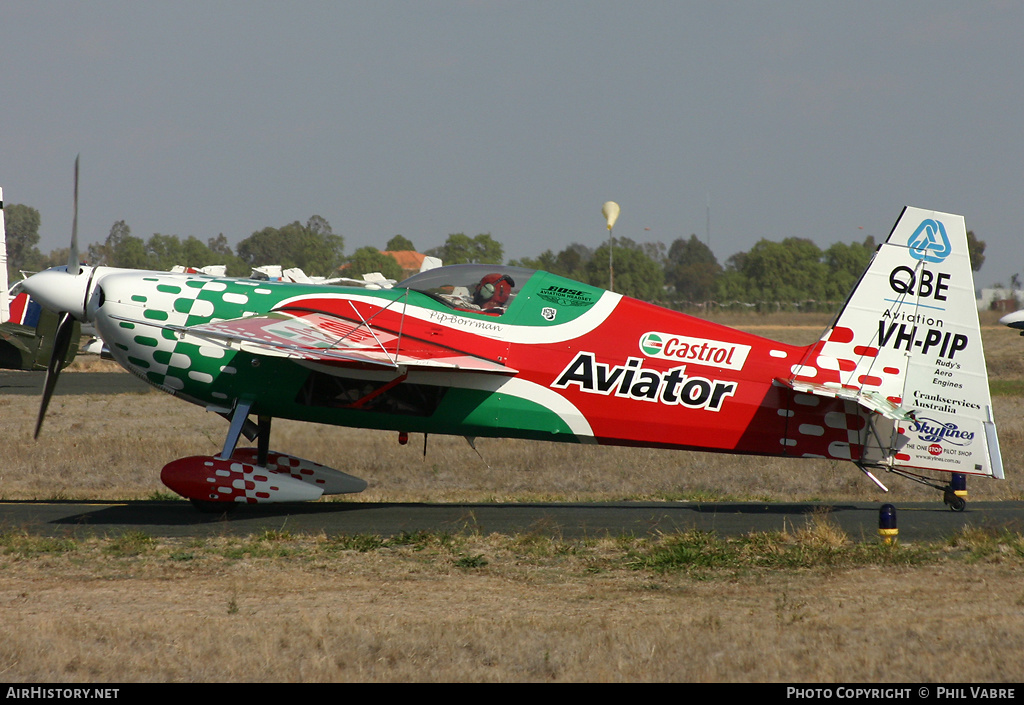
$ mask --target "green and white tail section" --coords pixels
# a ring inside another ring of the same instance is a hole
[[[786,383],[799,391],[851,399],[890,422],[872,424],[872,439],[865,439],[861,465],[894,469],[920,469],[1004,478],[994,419],[977,311],[964,217],[907,207],[881,247],[833,325]]]

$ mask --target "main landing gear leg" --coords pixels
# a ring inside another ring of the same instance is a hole
[[[240,437],[244,432],[248,437],[252,434],[251,423],[248,418],[253,401],[239,399],[231,413],[229,429],[221,453],[217,457],[228,460],[234,452]],[[189,500],[199,512],[225,514],[233,511],[238,507],[237,503],[227,502],[214,502],[195,499]],[[258,443],[261,464],[266,464],[266,450],[269,446],[270,417],[259,417]]]
[[[272,417],[260,415],[258,419],[257,456],[257,464],[264,467],[267,465],[268,459]]]
[[[238,399],[235,406],[231,414],[229,430],[222,451],[218,457],[225,459],[229,459],[232,455],[237,445],[239,439],[248,421],[248,417],[252,406],[252,400],[248,400]]]

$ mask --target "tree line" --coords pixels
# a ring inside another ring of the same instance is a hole
[[[658,242],[639,243],[627,237],[615,237],[594,248],[576,242],[556,253],[549,249],[535,257],[512,259],[509,264],[547,271],[615,291],[644,300],[682,307],[714,304],[830,311],[844,300],[859,279],[877,247],[872,235],[860,242],[836,243],[823,250],[809,239],[790,237],[777,242],[762,238],[749,251],[736,253],[720,264],[709,247],[694,235],[667,244]],[[396,260],[370,245],[344,256],[344,240],[323,217],[314,214],[304,224],[299,221],[255,231],[232,248],[223,234],[206,239],[156,233],[145,240],[132,234],[126,221],[115,221],[105,241],[88,245],[84,258],[89,264],[166,271],[177,265],[196,267],[226,264],[228,276],[248,276],[253,268],[270,264],[300,268],[311,276],[356,276],[377,271],[399,281],[404,275]],[[5,207],[9,271],[14,282],[20,271],[35,271],[67,262],[67,248],[45,255],[38,250],[40,216],[38,210],[18,203]],[[471,236],[455,232],[441,245],[424,251],[448,264],[475,263],[504,264],[504,247],[488,233]],[[985,244],[968,231],[972,269],[979,270],[984,261]],[[413,242],[400,234],[385,242],[383,251],[417,251]]]

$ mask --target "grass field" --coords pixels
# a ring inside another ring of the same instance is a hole
[[[0,680],[10,682],[497,681],[866,682],[1016,682],[1024,676],[1024,543],[1018,526],[1002,531],[972,530],[935,545],[885,545],[847,537],[821,515],[790,531],[733,539],[689,532],[648,539],[615,536],[575,542],[534,535],[418,535],[395,537],[269,534],[192,540],[164,539],[132,531],[87,539],[36,538],[16,527],[0,527]],[[401,447],[393,434],[320,427],[276,421],[274,447],[338,467],[371,481],[367,492],[345,501],[584,501],[608,499],[939,500],[936,491],[888,477],[892,495],[881,495],[852,465],[825,461],[764,460],[712,454],[481,440],[479,456],[461,439],[432,438],[424,459],[421,438]],[[157,393],[118,396],[54,397],[41,441],[30,440],[37,399],[0,396],[0,430],[6,440],[0,492],[4,499],[124,499],[162,495],[158,468],[175,457],[218,452],[226,424],[219,418]],[[1024,499],[1024,363],[1024,339],[986,320],[985,343],[1007,480],[971,482],[971,500]],[[725,322],[795,344],[813,341],[825,323],[805,319],[739,318]]]

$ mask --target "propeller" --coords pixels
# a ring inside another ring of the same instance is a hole
[[[52,352],[47,367],[41,404],[34,432],[34,438],[38,438],[46,412],[71,341],[75,322],[74,316],[67,312],[61,312],[55,335]]]
[[[55,334],[50,358],[47,367],[41,403],[33,438],[38,438],[46,412],[72,339],[76,320],[70,311],[60,311],[58,324]],[[77,277],[81,271],[79,259],[77,236],[79,160],[76,155],[74,170],[74,197],[71,241],[66,274]]]
[[[76,275],[80,272],[80,266],[77,233],[78,203],[79,163],[80,155],[76,155],[74,170],[73,205],[73,216],[72,229],[67,272]]]

